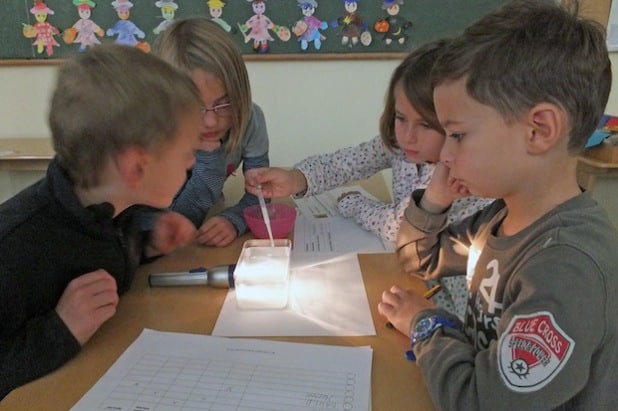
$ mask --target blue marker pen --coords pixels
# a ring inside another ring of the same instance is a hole
[[[184,286],[195,285],[206,285],[218,288],[234,288],[234,279],[233,275],[236,265],[231,263],[230,265],[219,265],[208,269],[201,267],[189,270],[188,272],[181,272],[159,273],[151,274],[148,279],[150,287]]]

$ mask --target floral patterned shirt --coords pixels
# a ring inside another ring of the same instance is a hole
[[[363,228],[373,232],[385,241],[395,242],[404,211],[408,204],[413,190],[426,187],[434,170],[434,164],[419,164],[411,163],[402,151],[396,149],[392,152],[385,145],[379,135],[359,145],[341,149],[329,154],[313,155],[293,166],[304,174],[307,180],[307,190],[304,196],[311,196],[354,181],[368,178],[385,169],[392,169],[392,182],[393,202],[386,203],[358,194],[348,195],[337,204],[342,217],[353,218]],[[471,197],[455,201],[448,215],[450,221],[458,221],[489,204],[490,200]]]

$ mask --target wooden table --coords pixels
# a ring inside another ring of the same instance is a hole
[[[51,374],[15,390],[0,403],[0,409],[14,410],[68,410],[86,393],[145,328],[167,331],[203,334],[210,334],[228,290],[204,287],[149,288],[147,278],[150,273],[181,270],[199,266],[236,263],[243,242],[253,237],[245,234],[227,248],[212,248],[192,245],[140,268],[130,290],[121,297],[116,315],[106,323],[85,346],[80,354],[68,363]],[[409,339],[394,330],[386,328],[384,319],[377,313],[377,305],[381,298],[381,292],[396,283],[405,287],[420,289],[424,288],[423,283],[402,273],[393,254],[362,254],[359,258],[377,336],[355,337],[279,337],[272,340],[351,346],[371,346],[373,350],[372,389],[372,406],[375,411],[424,410],[433,410],[420,369],[413,363],[404,359],[404,352],[409,346]]]
[[[580,156],[578,159],[578,166],[577,171],[579,184],[588,190],[594,192],[597,180],[600,178],[618,178],[618,163],[607,163],[585,156]]]
[[[606,163],[590,157],[582,156],[578,158],[577,173],[578,183],[588,191],[593,197],[607,212],[610,219],[614,225],[618,227],[618,163]]]
[[[13,138],[11,139],[0,139],[0,171],[45,171],[54,154],[50,138]]]

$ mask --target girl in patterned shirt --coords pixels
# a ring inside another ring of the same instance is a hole
[[[355,192],[346,193],[338,200],[338,210],[343,217],[352,218],[365,229],[373,232],[386,241],[395,241],[403,215],[413,190],[426,187],[431,177],[445,139],[445,135],[435,113],[430,75],[434,62],[447,43],[444,39],[422,45],[407,56],[392,74],[385,100],[385,105],[380,121],[380,135],[356,146],[341,149],[333,153],[310,156],[290,169],[276,168],[253,169],[246,174],[245,182],[248,193],[257,193],[255,183],[260,183],[265,197],[311,196],[356,180],[365,179],[383,170],[392,169],[393,203],[384,203]],[[436,303],[458,313],[462,310],[467,296],[465,278],[452,277],[443,284],[444,291],[435,295]],[[449,213],[449,222],[461,220],[489,204],[492,200],[469,197],[454,202]]]

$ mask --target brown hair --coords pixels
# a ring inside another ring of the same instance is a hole
[[[105,163],[110,157],[130,146],[138,146],[152,150],[157,149],[174,138],[182,113],[200,108],[199,92],[189,77],[178,71],[162,60],[132,47],[113,44],[105,44],[90,48],[85,52],[67,60],[59,69],[54,92],[52,96],[49,117],[53,145],[60,165],[66,170],[74,183],[84,188],[95,186]]]
[[[447,40],[442,39],[422,45],[409,54],[399,65],[392,74],[385,98],[385,106],[380,119],[380,132],[383,142],[390,149],[398,147],[394,131],[395,111],[395,90],[400,87],[413,107],[432,128],[444,134],[443,130],[437,118],[433,101],[433,89],[430,78],[432,68],[438,56],[447,44]]]
[[[562,6],[551,0],[516,0],[487,15],[471,26],[449,45],[436,64],[433,74],[434,85],[464,78],[469,95],[481,103],[496,108],[506,120],[513,120],[542,101],[558,105],[568,116],[570,131],[568,148],[571,153],[579,153],[595,129],[605,109],[611,87],[611,68],[605,41],[604,28],[596,22],[578,18],[578,1],[565,1]]]

